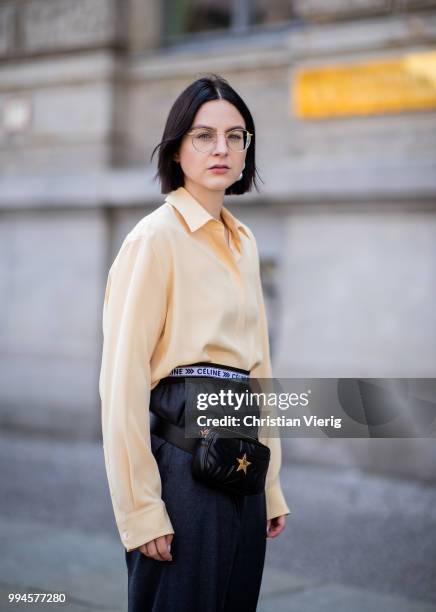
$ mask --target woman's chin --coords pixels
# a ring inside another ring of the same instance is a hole
[[[216,189],[227,189],[231,185],[232,185],[234,181],[229,180],[229,176],[217,175],[208,177],[207,181],[205,181],[205,185],[209,188]]]

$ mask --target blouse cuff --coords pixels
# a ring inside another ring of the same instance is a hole
[[[128,515],[122,518],[116,517],[117,526],[119,531],[122,542],[127,552],[166,534],[175,533],[163,500],[162,502],[147,508]]]
[[[277,481],[266,490],[267,520],[283,515],[290,514],[290,510],[285,500],[279,481]]]

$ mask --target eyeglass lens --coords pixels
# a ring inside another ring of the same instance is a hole
[[[204,152],[210,151],[216,145],[217,139],[217,133],[213,130],[200,129],[192,131],[192,138],[194,146],[197,150]],[[226,133],[226,140],[229,148],[235,151],[242,151],[246,149],[249,143],[249,138],[248,131],[243,129],[235,129]]]

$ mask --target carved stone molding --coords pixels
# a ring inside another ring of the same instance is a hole
[[[52,0],[31,0],[23,5],[21,14],[23,39],[23,50],[28,53],[69,48],[93,47],[114,43],[121,35],[117,12],[117,0]]]
[[[372,14],[397,14],[405,11],[432,8],[436,8],[436,0],[330,0],[327,2],[324,0],[293,0],[293,10],[295,15],[313,20],[335,20],[336,18],[368,16]]]
[[[314,19],[321,18],[328,18],[333,19],[336,17],[362,15],[388,11],[392,3],[390,0],[330,0],[326,3],[325,0],[294,0],[293,5],[295,14],[302,17]]]

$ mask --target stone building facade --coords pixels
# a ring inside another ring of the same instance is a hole
[[[436,370],[436,321],[433,313],[436,293],[436,103],[420,109],[406,106],[395,112],[337,114],[319,118],[296,115],[296,75],[315,67],[384,62],[425,53],[425,79],[436,88],[436,2],[429,0],[337,0],[328,3],[317,0],[261,2],[232,0],[222,3],[131,0],[6,0],[0,4],[0,309],[0,419],[1,425],[60,435],[96,438],[100,435],[98,383],[101,349],[101,310],[107,271],[123,238],[136,221],[163,201],[149,156],[161,136],[167,112],[180,91],[195,78],[209,71],[227,77],[249,105],[257,128],[257,163],[262,180],[261,191],[227,199],[227,206],[254,230],[260,247],[265,291],[267,296],[275,376],[288,377],[433,377]],[[431,478],[434,446],[431,440],[317,440],[285,440],[284,453],[289,460],[331,461]]]

